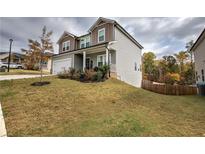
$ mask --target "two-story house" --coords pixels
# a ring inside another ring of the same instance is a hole
[[[87,35],[80,36],[76,36],[68,32],[64,32],[58,41],[59,49],[59,54],[53,55],[52,70],[53,74],[57,74],[70,67],[84,70],[85,68],[90,69],[95,67],[99,67],[106,64],[110,66],[111,76],[113,76],[120,80],[137,87],[141,86],[142,73],[141,70],[141,51],[143,48],[125,29],[114,20],[103,18],[99,18],[90,28]]]

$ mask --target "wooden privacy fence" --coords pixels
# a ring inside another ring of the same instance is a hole
[[[142,88],[147,90],[162,94],[171,95],[196,95],[197,93],[197,88],[192,86],[176,85],[165,84],[157,83],[147,80],[142,80]]]

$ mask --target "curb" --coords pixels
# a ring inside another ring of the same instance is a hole
[[[6,126],[5,128],[5,123],[2,110],[1,103],[0,101],[0,137],[7,137]]]

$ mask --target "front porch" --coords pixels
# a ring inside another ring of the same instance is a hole
[[[74,54],[74,68],[83,70],[88,69],[93,69],[96,67],[100,67],[104,65],[109,65],[111,73],[115,73],[116,71],[116,51],[112,49],[109,49],[105,46],[98,46],[93,48],[81,49],[79,52],[75,53]]]

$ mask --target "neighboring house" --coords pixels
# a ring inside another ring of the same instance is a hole
[[[24,55],[19,53],[11,53],[11,60],[10,58],[11,61],[9,62],[13,63],[22,64],[22,63],[24,59]],[[0,60],[1,62],[8,63],[9,55],[9,53],[7,52],[0,52]]]
[[[43,61],[43,66],[42,67],[43,71],[45,71],[51,73],[53,72],[51,72],[52,68],[52,65],[51,67],[52,63],[52,59],[53,53],[47,53],[45,54],[46,56],[46,60]]]
[[[99,18],[90,28],[87,35],[80,36],[76,36],[68,32],[64,32],[58,41],[59,47],[59,54],[53,56],[52,66],[52,70],[53,74],[57,74],[70,67],[84,70],[85,68],[90,69],[95,67],[99,67],[106,64],[110,65],[111,76],[113,76],[127,83],[137,87],[141,86],[142,75],[141,68],[141,51],[143,48],[123,27],[119,25],[116,21],[104,18]]]
[[[205,84],[205,28],[198,38],[194,44],[191,48],[190,50],[194,52],[195,63],[195,67],[196,83],[199,84]]]

